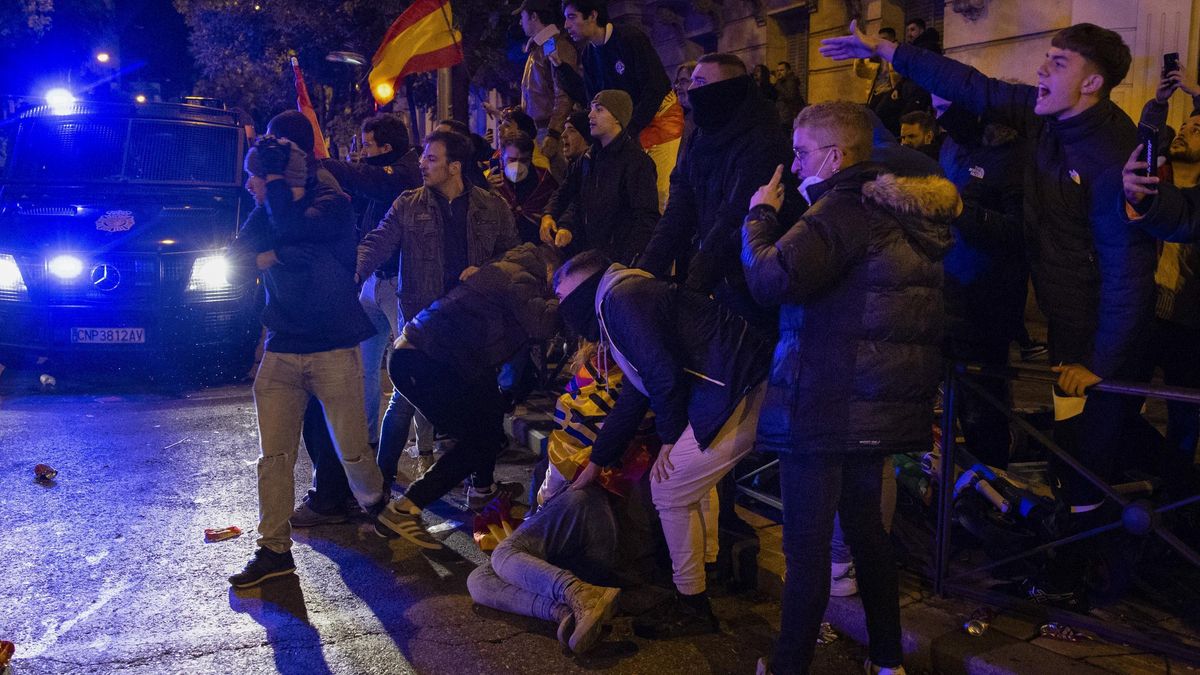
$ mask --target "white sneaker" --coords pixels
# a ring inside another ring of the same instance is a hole
[[[856,578],[856,570],[853,561],[846,563],[842,563],[832,562],[831,570],[830,595],[836,597],[848,597],[857,594],[858,590]]]

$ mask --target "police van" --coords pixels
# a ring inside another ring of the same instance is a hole
[[[93,103],[62,101],[28,110],[0,124],[0,364],[37,360],[60,364],[149,364],[202,375],[244,375],[252,364],[260,329],[261,292],[256,274],[238,269],[224,254],[249,206],[240,167],[247,140],[235,113],[212,107],[157,103]]]

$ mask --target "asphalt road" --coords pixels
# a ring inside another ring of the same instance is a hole
[[[562,673],[604,671],[619,673],[753,673],[756,658],[767,651],[778,625],[779,605],[756,598],[726,597],[713,602],[724,629],[717,635],[666,642],[645,641],[633,636],[629,616],[618,616],[610,635],[585,659],[561,654],[551,624],[473,606],[466,590],[465,577],[483,558],[462,526],[452,530],[446,554],[428,557],[409,544],[378,538],[366,522],[316,528],[296,534],[298,573],[241,593],[232,591],[225,580],[252,554],[257,510],[254,463],[258,452],[254,408],[248,384],[165,394],[148,385],[100,378],[88,382],[62,381],[54,392],[39,392],[36,372],[9,371],[0,376],[0,638],[17,643],[14,674],[100,672],[139,673]],[[860,673],[865,650],[845,638],[818,649],[816,673]],[[442,503],[428,519],[449,531],[469,514]],[[204,544],[203,529],[229,525],[247,530],[240,539]],[[33,466],[43,461],[60,471],[52,485],[33,481]],[[305,488],[310,468],[304,452],[296,469],[298,492]],[[512,475],[528,471],[519,464],[503,468]]]

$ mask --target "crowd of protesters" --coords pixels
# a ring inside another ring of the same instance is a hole
[[[500,124],[494,149],[457,120],[444,120],[417,146],[401,118],[384,113],[363,122],[361,158],[314,161],[314,130],[299,112],[278,114],[247,154],[248,189],[256,202],[233,248],[264,277],[266,344],[253,387],[260,434],[258,549],[231,584],[245,588],[294,571],[289,528],[344,522],[359,508],[376,521],[376,532],[431,550],[443,545],[423,524],[423,510],[466,480],[472,509],[519,497],[520,486],[495,481],[495,461],[506,444],[503,416],[528,388],[541,343],[568,334],[580,345],[579,371],[559,407],[604,402],[572,464],[555,453],[532,513],[470,577],[468,588],[478,603],[555,622],[564,647],[580,654],[595,645],[620,596],[660,545],[674,596],[633,621],[639,637],[668,639],[720,630],[707,598],[728,509],[727,474],[752,449],[779,456],[786,575],[780,640],[758,672],[807,673],[829,594],[860,593],[868,622],[870,673],[903,673],[897,574],[887,534],[896,497],[891,455],[929,451],[934,407],[945,358],[1004,366],[1014,342],[1036,353],[1023,324],[1029,277],[1049,328],[1048,355],[1059,377],[1054,393],[1055,440],[1089,470],[1111,481],[1130,459],[1124,443],[1142,425],[1141,400],[1088,390],[1103,379],[1148,381],[1157,365],[1170,385],[1200,387],[1200,256],[1200,108],[1146,162],[1133,122],[1109,97],[1131,67],[1130,51],[1117,33],[1086,23],[1057,32],[1032,86],[997,80],[941,55],[938,31],[914,19],[900,44],[893,28],[823,40],[821,52],[870,82],[867,100],[806,103],[790,63],[750,68],[734,54],[708,53],[669,76],[645,32],[610,22],[603,0],[525,0],[516,13],[527,41],[519,107],[490,111]],[[967,445],[980,460],[1002,469],[1010,459],[1009,424],[986,399],[1011,400],[1003,380],[979,380],[981,394],[964,394],[958,414]],[[1194,406],[1171,404],[1163,467],[1176,477],[1192,472],[1200,419]],[[1112,509],[1100,492],[1068,471],[1055,471],[1055,492],[1081,520]],[[1176,89],[1200,100],[1200,90],[1179,70],[1165,74],[1141,121],[1162,131]],[[302,437],[315,466],[312,488],[296,505],[293,470]],[[415,420],[417,473],[396,498],[397,466]],[[380,420],[380,368],[385,356],[394,391]],[[655,438],[647,457],[643,441],[648,423]],[[579,387],[605,388],[589,400]]]

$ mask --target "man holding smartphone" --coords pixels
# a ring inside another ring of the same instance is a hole
[[[1112,482],[1121,454],[1134,451],[1121,443],[1122,432],[1137,424],[1141,399],[1087,390],[1102,378],[1142,381],[1149,379],[1145,349],[1154,307],[1155,244],[1147,234],[1125,224],[1116,195],[1120,191],[1121,168],[1136,145],[1136,131],[1131,119],[1110,99],[1110,91],[1124,79],[1132,62],[1130,50],[1117,33],[1092,24],[1075,24],[1055,34],[1036,73],[1037,86],[1017,85],[986,77],[976,70],[935,53],[866,36],[852,23],[850,36],[822,40],[821,55],[838,60],[879,56],[922,87],[977,114],[1007,125],[1032,140],[1035,159],[1025,178],[1024,206],[1029,258],[1039,302],[1048,318],[1051,359],[1059,378],[1055,393],[1055,440],[1091,471]],[[1105,495],[1072,471],[1057,471],[1061,494],[1076,514],[1099,509]]]
[[[559,154],[561,134],[567,118],[579,105],[560,84],[555,66],[560,64],[578,73],[578,54],[570,38],[560,27],[561,17],[560,4],[554,0],[525,0],[513,14],[519,16],[521,29],[529,39],[525,48],[528,55],[521,82],[521,97],[523,110],[534,119],[537,131],[535,140],[547,158]]]

